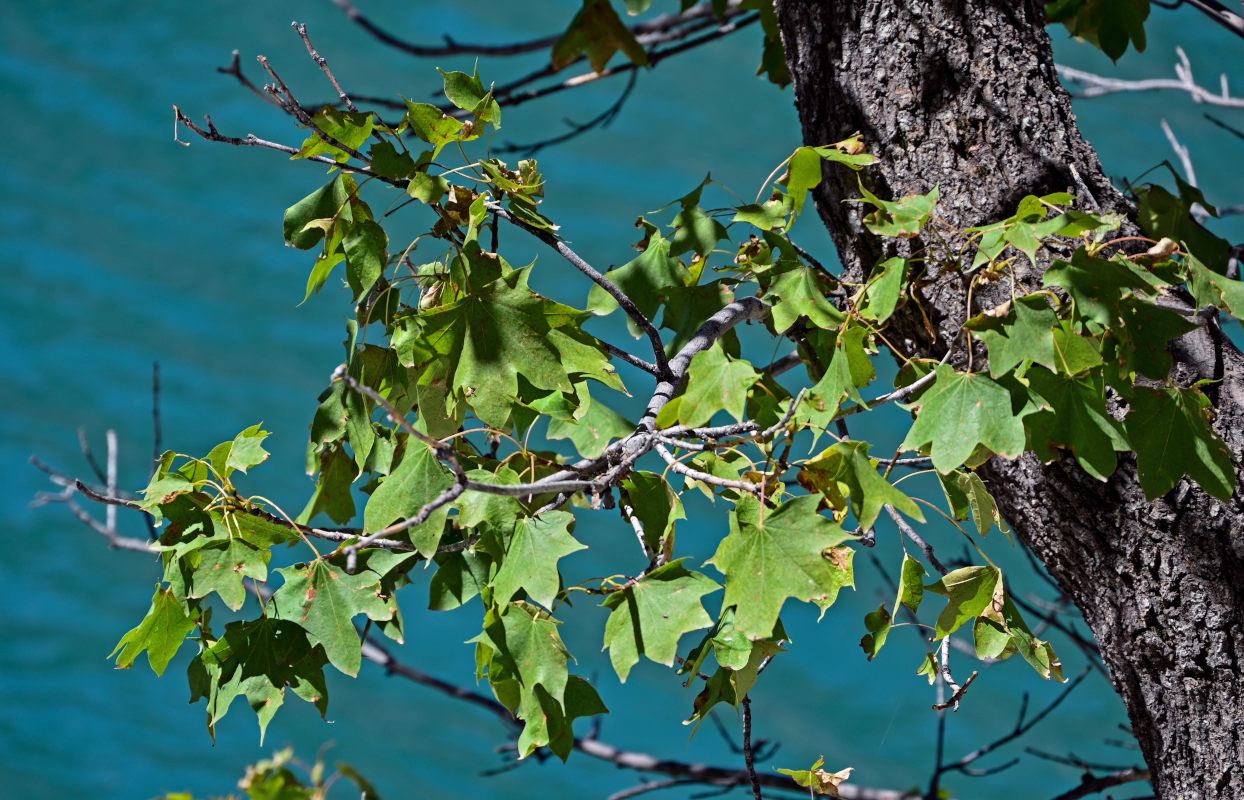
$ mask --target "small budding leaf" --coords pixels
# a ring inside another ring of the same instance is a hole
[[[891,505],[916,520],[924,522],[923,513],[912,499],[896,488],[877,472],[876,466],[868,456],[869,444],[865,442],[843,441],[830,447],[805,464],[799,475],[800,482],[806,489],[820,493],[831,508],[844,509],[849,506],[863,531],[871,529],[885,504]]]
[[[925,195],[910,195],[899,201],[890,201],[882,200],[865,188],[861,179],[859,187],[865,201],[877,209],[864,217],[864,225],[877,235],[901,238],[914,238],[928,221],[936,206],[940,196],[937,186]]]

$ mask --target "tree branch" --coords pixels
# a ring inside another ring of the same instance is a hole
[[[1232,108],[1244,108],[1244,99],[1230,95],[1225,72],[1220,77],[1220,94],[1215,94],[1195,83],[1188,57],[1181,47],[1175,47],[1180,61],[1175,65],[1176,79],[1158,79],[1126,80],[1105,77],[1063,65],[1055,65],[1061,77],[1084,88],[1077,94],[1082,97],[1095,97],[1120,92],[1136,92],[1162,90],[1174,90],[1186,92],[1197,102]]]
[[[445,45],[439,46],[420,45],[398,38],[370,20],[348,0],[331,0],[348,17],[382,43],[417,57],[441,57],[463,55],[474,55],[506,57],[549,49],[563,37],[562,32],[523,42],[495,45],[460,43],[444,35]],[[715,16],[711,3],[700,3],[678,14],[667,14],[628,27],[641,45],[655,40],[649,34],[659,35],[679,26]],[[723,20],[741,13],[739,0],[731,0],[723,16]]]
[[[490,201],[486,206],[489,211],[538,239],[556,251],[577,269],[609,294],[648,337],[654,352],[658,377],[670,377],[670,366],[664,351],[664,344],[654,324],[645,316],[625,293],[603,274],[589,264],[552,232],[534,227],[514,217],[509,211]]]
[[[1099,777],[1086,776],[1078,787],[1058,796],[1053,800],[1077,800],[1102,791],[1111,787],[1137,781],[1149,781],[1151,776],[1150,769],[1131,768],[1122,771]]]

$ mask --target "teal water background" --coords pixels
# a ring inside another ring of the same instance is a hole
[[[288,743],[308,760],[329,740],[328,759],[351,762],[371,778],[385,797],[603,797],[639,778],[576,754],[568,764],[535,763],[486,779],[476,773],[498,766],[504,731],[487,715],[365,665],[359,679],[331,677],[329,722],[291,698],[259,745],[253,714],[240,702],[220,725],[215,746],[203,726],[203,706],[186,706],[185,651],[158,681],[141,660],[132,671],[115,671],[105,658],[119,637],[143,616],[159,573],[152,559],[112,550],[60,507],[27,508],[44,478],[24,462],[33,453],[63,469],[85,474],[75,430],[85,425],[99,454],[108,427],[119,432],[122,485],[141,487],[150,456],[150,371],[160,361],[165,447],[196,454],[263,419],[273,456],[247,486],[297,510],[311,488],[302,471],[306,424],[341,350],[348,297],[332,287],[299,308],[310,255],[282,247],[279,212],[323,182],[322,169],[269,152],[203,143],[183,129],[188,148],[173,142],[172,104],[198,119],[208,111],[223,132],[297,143],[300,137],[280,114],[214,70],[237,48],[251,77],[260,80],[252,55],[263,53],[306,100],[332,96],[288,24],[303,20],[347,89],[358,93],[426,98],[440,85],[434,66],[471,69],[471,59],[418,61],[377,45],[328,3],[271,2],[9,4],[0,36],[0,89],[8,160],[1,172],[0,291],[0,447],[8,542],[0,562],[0,798],[150,798],[167,791],[229,792],[244,765]],[[753,78],[760,32],[751,30],[646,73],[615,124],[538,155],[549,184],[547,210],[581,254],[602,267],[629,261],[634,219],[692,189],[708,172],[746,197],[800,141],[791,95]],[[819,625],[802,609],[788,615],[795,644],[755,690],[756,735],[783,743],[771,766],[804,767],[823,753],[832,767],[854,765],[859,784],[908,788],[928,779],[935,726],[930,689],[911,674],[921,652],[901,635],[870,665],[857,647],[863,613],[876,607],[878,582],[861,553],[858,584]],[[1242,128],[1240,112],[1210,109],[1170,92],[1077,101],[1077,115],[1112,176],[1133,178],[1172,154],[1157,123],[1164,116],[1190,148],[1208,200],[1225,205],[1244,202],[1237,178],[1244,142],[1200,118],[1206,109]],[[688,742],[689,693],[666,671],[645,661],[621,688],[599,646],[601,617],[582,603],[565,627],[568,645],[611,709],[600,735],[611,744],[681,760],[739,763],[710,727]],[[1240,42],[1195,13],[1154,10],[1148,51],[1119,65],[1054,31],[1061,62],[1121,77],[1171,77],[1175,44],[1183,44],[1207,86],[1224,70],[1242,86]],[[425,3],[368,5],[366,12],[404,36],[433,43],[441,32],[497,43],[546,33],[565,20],[577,4]],[[1030,747],[1128,766],[1139,758],[1107,743],[1126,716],[1106,681],[1095,674],[1025,740],[973,766],[995,766]],[[948,756],[955,758],[1011,730],[1023,690],[1040,709],[1062,690],[1010,662],[986,670],[949,726]],[[430,615],[412,587],[406,600],[408,642],[397,655],[442,678],[470,683],[475,608]],[[622,86],[616,79],[506,112],[498,143],[531,141],[564,132],[563,117],[583,121],[607,107]],[[961,798],[1051,797],[1078,783],[1080,770],[1025,756],[1019,767],[985,778],[947,777]],[[587,288],[569,283],[569,268],[540,253],[541,287],[562,288],[565,301],[582,306]],[[585,515],[576,535],[607,552],[625,531],[613,517]],[[708,541],[725,519],[705,503],[692,506],[679,541]],[[804,246],[830,258],[827,238],[811,216],[801,224]],[[1085,662],[1071,647],[1055,638],[1071,675]],[[1233,241],[1244,239],[1238,216],[1213,228]],[[483,61],[482,77],[502,82],[510,65]],[[121,516],[123,531],[145,536],[142,520]],[[1011,553],[1005,562],[1022,575],[1023,558]],[[957,554],[959,542],[946,537],[939,546]],[[523,242],[509,260],[525,264]],[[1115,797],[1144,794],[1134,785]]]

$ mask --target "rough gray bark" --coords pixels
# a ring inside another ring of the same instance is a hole
[[[778,0],[777,5],[806,143],[821,146],[859,131],[880,162],[863,177],[878,196],[895,198],[941,186],[940,216],[959,228],[1006,218],[1026,194],[1069,191],[1083,198],[1085,184],[1104,210],[1129,211],[1128,202],[1108,182],[1095,153],[1079,134],[1068,96],[1058,81],[1037,0]],[[1134,460],[1124,455],[1118,473],[1106,484],[1090,478],[1070,458],[1044,466],[1031,455],[1010,463],[995,457],[980,470],[1011,523],[1085,615],[1124,703],[1162,799],[1244,798],[1244,490],[1224,505],[1186,482],[1155,503],[1147,503],[1135,477]],[[1200,377],[1223,377],[1212,397],[1218,408],[1216,426],[1239,464],[1244,456],[1244,359],[1214,328],[1204,327],[1175,344],[1176,376],[1185,384]],[[859,206],[841,200],[859,196],[854,174],[829,169],[815,199],[840,252],[847,280],[859,280],[896,244],[877,240],[860,225]],[[935,330],[908,304],[897,344],[909,354],[942,355],[969,311],[958,275],[927,275],[917,290]],[[1030,288],[1038,283],[1043,266],[1018,277]],[[988,295],[975,298],[973,313],[996,302]]]

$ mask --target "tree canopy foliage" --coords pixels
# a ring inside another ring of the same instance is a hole
[[[875,659],[896,625],[923,625],[930,648],[906,654],[915,680],[946,680],[960,698],[943,641],[961,638],[985,661],[1017,656],[1045,679],[1064,681],[1060,657],[1023,616],[1004,573],[988,556],[1011,532],[975,468],[992,458],[1070,459],[1103,482],[1132,454],[1146,498],[1160,498],[1187,478],[1225,502],[1237,491],[1237,463],[1212,426],[1214,381],[1179,382],[1168,346],[1212,313],[1244,317],[1244,283],[1229,269],[1230,246],[1192,221],[1194,209],[1216,210],[1172,169],[1177,192],[1151,184],[1132,186],[1144,241],[1117,233],[1123,218],[1070,191],[1024,196],[1009,216],[957,228],[939,213],[940,192],[881,198],[869,189],[870,143],[863,135],[796,148],[749,201],[719,208],[703,201],[711,178],[638,223],[634,259],[605,271],[583,260],[541,200],[564,189],[543,176],[534,157],[509,163],[490,150],[506,106],[493,76],[442,70],[445,106],[407,100],[368,111],[342,90],[338,103],[306,109],[267,63],[273,97],[306,136],[290,158],[327,174],[323,184],[284,211],[284,241],[309,255],[305,297],[342,285],[351,305],[343,360],[317,400],[305,457],[316,485],[302,510],[283,509],[238,483],[262,484],[267,432],[255,424],[203,455],[164,452],[140,499],[116,500],[153,516],[163,572],[146,617],[121,638],[112,656],[124,668],[144,655],[159,675],[182,647],[195,649],[188,674],[193,699],[206,705],[209,732],[241,698],[256,713],[261,734],[291,694],[327,713],[329,669],[356,676],[371,632],[404,641],[402,604],[429,599],[431,609],[475,608],[475,675],[520,722],[519,757],[545,749],[565,760],[604,702],[559,635],[559,615],[573,603],[591,607],[619,682],[644,658],[671,668],[670,680],[695,686],[685,717],[696,725],[721,704],[740,708],[770,662],[792,646],[782,613],[800,602],[830,614],[841,590],[855,588],[854,557],[873,545],[899,577],[894,598],[859,621],[861,658]],[[919,245],[876,263],[863,283],[835,274],[797,243],[811,193],[830,172],[855,176],[864,227],[878,237]],[[647,68],[651,53],[609,2],[588,0],[549,47],[553,71],[584,60],[599,74],[622,60]],[[942,358],[911,357],[892,344],[894,314],[921,310],[920,286],[944,275],[956,275],[967,293],[966,322]],[[1148,3],[1059,0],[1045,13],[1114,58],[1143,47]],[[602,514],[621,515],[634,533],[633,553],[602,576],[578,567],[584,526]],[[781,86],[791,80],[768,0],[711,3],[718,20],[753,14],[763,30],[762,74]],[[688,492],[710,498],[721,520],[709,560],[679,542]],[[913,526],[937,515],[953,520],[973,550],[974,564],[947,568]],[[884,414],[906,426],[896,448],[854,438],[848,426],[859,414]],[[849,796],[848,771],[828,773],[818,765],[786,774],[819,793]],[[548,254],[523,267],[506,259],[513,238],[538,240]],[[200,126],[179,110],[178,121],[209,140],[278,147]],[[256,768],[252,780],[295,783],[280,758]],[[390,217],[409,205],[405,218],[427,222],[414,237],[394,235]],[[599,320],[623,316],[631,341],[610,339]],[[1040,260],[1050,262],[1035,291],[1018,278]],[[627,395],[645,399],[637,419],[621,412]],[[625,0],[626,14],[646,13],[651,2]],[[899,538],[877,536],[882,523],[897,527]],[[953,252],[922,243],[962,242]]]

